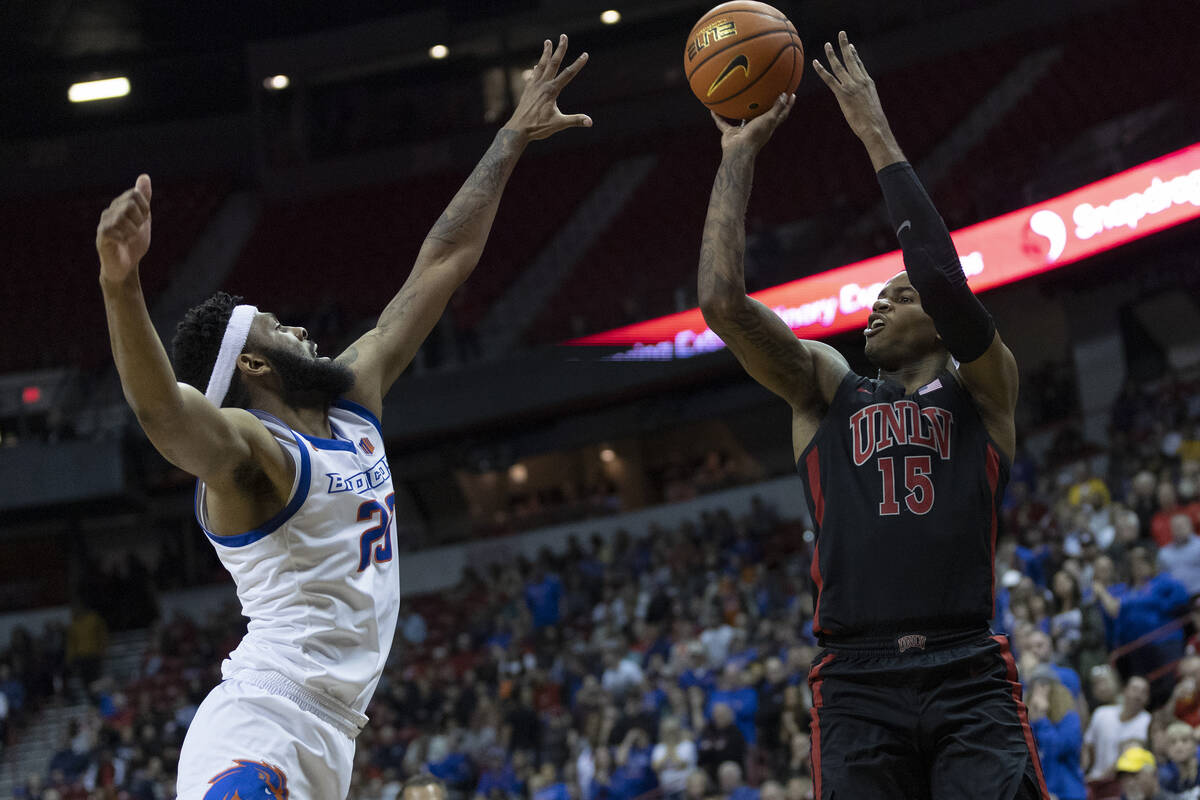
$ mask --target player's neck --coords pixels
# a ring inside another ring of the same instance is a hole
[[[932,381],[937,374],[948,367],[949,363],[948,356],[944,353],[932,353],[900,366],[894,370],[880,369],[878,375],[879,379],[897,383],[905,387],[905,394],[911,394]]]
[[[266,412],[276,417],[289,427],[302,434],[319,438],[333,438],[328,419],[328,408],[299,408],[288,405],[276,396],[263,394],[257,397],[252,397],[252,407]]]

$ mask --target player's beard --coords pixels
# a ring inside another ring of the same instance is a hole
[[[263,353],[279,377],[282,387],[282,399],[289,407],[325,409],[335,400],[348,392],[354,386],[355,376],[351,368],[330,360],[319,360],[287,350],[270,348],[264,349]]]

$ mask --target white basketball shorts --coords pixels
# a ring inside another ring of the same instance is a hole
[[[186,735],[180,755],[177,783],[177,800],[232,800],[236,797],[272,800],[343,800],[349,792],[355,745],[354,740],[327,722],[301,708],[292,700],[266,691],[233,677],[219,684],[201,704]]]

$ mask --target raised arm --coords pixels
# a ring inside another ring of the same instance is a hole
[[[144,174],[137,179],[136,186],[117,197],[102,214],[97,230],[96,246],[101,262],[100,283],[104,300],[112,350],[125,397],[154,446],[172,464],[216,486],[231,486],[236,469],[251,462],[258,465],[277,483],[287,484],[290,464],[265,428],[251,415],[240,409],[217,409],[194,387],[177,382],[171,365],[146,308],[139,277],[139,264],[149,248],[151,233],[151,180]]]
[[[821,416],[850,366],[836,350],[819,342],[800,340],[776,313],[746,294],[744,275],[745,219],[757,153],[790,112],[795,96],[781,96],[770,111],[740,126],[734,126],[714,114],[714,119],[722,135],[722,160],[715,179],[708,208],[701,247],[698,280],[698,296],[706,324],[719,335],[752,378],[790,403],[796,413],[811,417]]]
[[[356,372],[356,385],[349,397],[380,415],[383,396],[403,371],[440,318],[453,292],[466,280],[479,261],[492,226],[506,182],[529,141],[546,138],[567,127],[590,127],[591,119],[584,114],[564,115],[556,105],[558,95],[588,61],[586,52],[559,73],[567,47],[567,36],[561,35],[556,48],[546,39],[541,57],[525,87],[516,110],[428,234],[406,281],[383,311],[375,327],[350,346],[337,360]]]
[[[834,94],[848,124],[865,147],[876,171],[903,254],[907,274],[949,352],[959,361],[958,374],[979,407],[988,431],[1011,459],[1015,451],[1015,411],[1019,378],[1015,359],[1000,337],[991,316],[968,287],[967,280],[946,225],[895,140],[873,82],[855,48],[844,31],[839,34],[840,61],[831,43],[825,44],[825,54],[830,63],[828,71],[815,59],[813,68]]]

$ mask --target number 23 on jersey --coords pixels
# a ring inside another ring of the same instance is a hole
[[[393,492],[385,497],[386,508],[374,499],[365,501],[358,507],[357,522],[373,522],[378,517],[378,523],[364,530],[360,536],[360,553],[358,572],[362,572],[372,563],[385,563],[392,559],[391,519],[394,514],[395,497]]]

